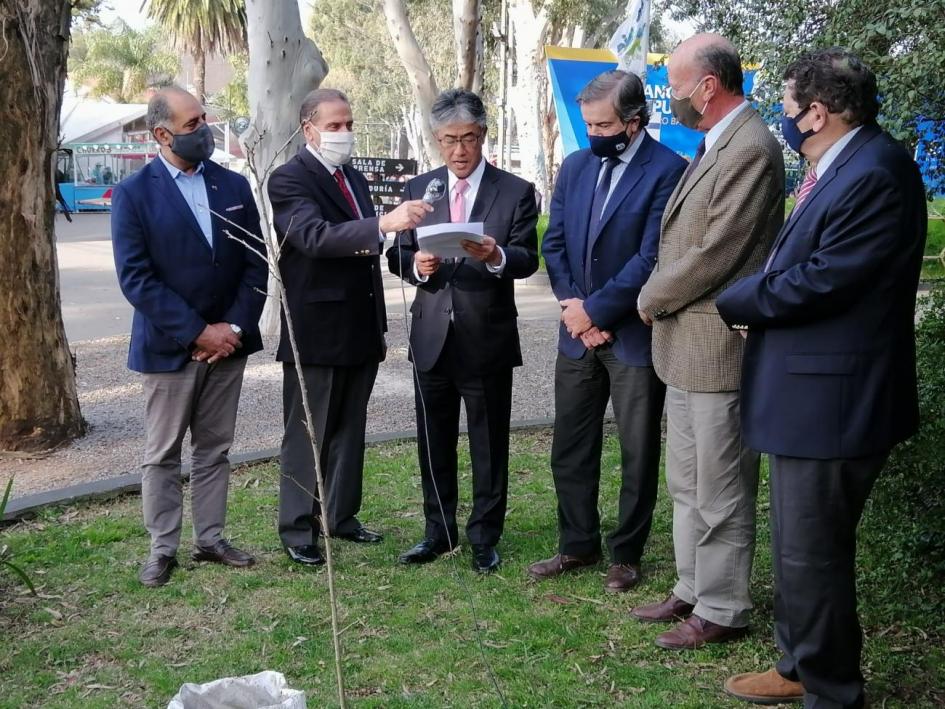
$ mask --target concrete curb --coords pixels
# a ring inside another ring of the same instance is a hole
[[[0,523],[10,523],[33,516],[40,510],[47,507],[63,506],[96,500],[100,500],[128,494],[139,494],[141,489],[141,472],[131,472],[62,488],[28,495],[10,500],[5,513]],[[277,459],[280,451],[277,447],[229,456],[233,467],[262,463]],[[416,430],[370,434],[365,437],[366,444],[371,445],[415,439],[417,435]],[[524,430],[549,427],[553,424],[553,418],[525,419],[511,423],[511,430]],[[182,468],[182,477],[186,482],[190,476],[190,466],[185,464]],[[461,426],[460,433],[467,433],[466,426]]]

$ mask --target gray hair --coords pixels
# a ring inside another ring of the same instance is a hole
[[[475,123],[485,131],[487,124],[487,117],[484,105],[480,97],[475,93],[462,89],[455,88],[446,90],[439,94],[432,105],[430,122],[431,128],[435,131],[446,125],[453,123]]]
[[[636,74],[619,70],[612,70],[603,73],[594,78],[581,90],[576,99],[578,104],[589,103],[609,98],[612,102],[616,114],[623,123],[627,123],[635,117],[640,117],[640,127],[644,128],[648,125],[650,116],[649,108],[647,104],[642,81]]]
[[[168,101],[168,96],[172,93],[186,94],[190,96],[191,94],[181,87],[176,85],[171,85],[162,88],[154,94],[148,102],[146,118],[146,125],[149,131],[153,132],[157,127],[162,127],[167,128],[173,119],[173,113]]]
[[[339,90],[328,88],[319,88],[309,92],[304,99],[301,106],[299,119],[300,123],[309,122],[313,121],[319,106],[323,103],[340,101],[350,105],[350,102],[346,94]]]

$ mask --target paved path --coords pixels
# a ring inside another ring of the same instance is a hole
[[[127,473],[137,467],[143,445],[143,401],[139,375],[125,369],[131,309],[119,291],[112,262],[108,215],[78,214],[71,225],[59,215],[56,222],[63,311],[67,335],[77,358],[77,377],[82,413],[90,425],[90,433],[71,445],[41,459],[0,457],[0,482],[14,474],[14,497]],[[547,285],[518,285],[516,293],[525,366],[516,370],[513,398],[513,420],[542,419],[553,415],[553,368],[558,307]],[[406,334],[404,326],[404,294],[408,304],[413,296],[409,287],[403,295],[398,280],[388,274],[384,283],[390,319],[389,356],[381,365],[369,408],[368,430],[371,434],[414,429],[413,394],[410,366],[406,359]],[[281,436],[281,366],[274,361],[272,342],[266,350],[251,357],[246,372],[233,454],[245,454],[277,447]]]

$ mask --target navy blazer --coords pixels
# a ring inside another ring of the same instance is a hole
[[[242,347],[232,356],[245,356],[263,348],[258,323],[264,303],[268,269],[264,261],[246,247],[261,248],[259,215],[249,184],[243,176],[205,160],[204,177],[210,210],[239,226],[234,226],[212,215],[212,247],[208,243],[194,215],[159,157],[120,183],[113,191],[111,221],[114,256],[120,289],[134,308],[128,367],[139,372],[175,372],[190,361],[193,343],[207,325],[224,321],[243,328]],[[239,227],[254,234],[248,237]]]
[[[818,459],[855,458],[884,453],[916,431],[918,421],[914,329],[916,291],[927,229],[924,189],[919,170],[904,148],[875,124],[864,126],[830,165],[799,209],[786,222],[773,246],[769,269],[738,281],[717,297],[718,312],[729,325],[748,327],[741,388],[741,418],[746,444],[754,449],[778,455]]]
[[[401,231],[387,253],[390,272],[419,287],[411,309],[410,358],[420,371],[429,371],[439,359],[451,325],[466,368],[471,375],[483,376],[522,364],[513,280],[530,276],[539,268],[536,226],[538,215],[533,184],[486,163],[475,201],[470,212],[470,222],[484,222],[484,233],[493,237],[506,254],[506,264],[501,274],[491,273],[482,262],[469,258],[442,264],[426,282],[418,283],[413,272],[414,255],[418,249],[415,230]],[[430,181],[436,177],[448,185],[447,167],[443,166],[412,179],[406,184],[404,200],[421,199]],[[450,222],[449,195],[433,203],[434,210],[424,220],[425,226]]]
[[[353,212],[334,177],[304,145],[298,153],[273,172],[268,181],[268,192],[273,210],[273,222],[282,247],[280,265],[302,365],[353,366],[383,360],[386,350],[384,335],[387,325],[379,256],[383,244],[366,178],[349,164],[342,167],[363,218]],[[277,361],[294,362],[284,311],[281,337],[277,353]]]
[[[542,250],[552,288],[559,301],[576,297],[584,300],[584,307],[595,326],[614,334],[613,351],[621,362],[631,366],[652,366],[651,331],[638,317],[636,305],[638,294],[654,267],[657,258],[662,213],[687,164],[683,158],[644,133],[639,149],[625,169],[606,204],[599,229],[595,232],[590,229],[590,214],[602,161],[587,149],[569,155],[561,166],[552,198],[549,224],[542,243]],[[569,358],[580,359],[587,351],[579,338],[572,338],[562,322],[559,331],[559,351]]]

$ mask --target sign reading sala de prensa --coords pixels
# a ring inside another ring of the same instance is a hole
[[[417,160],[407,159],[368,157],[353,157],[350,164],[365,176],[367,180],[373,203],[378,214],[385,214],[390,212],[400,203],[404,185],[406,181],[417,174]]]

